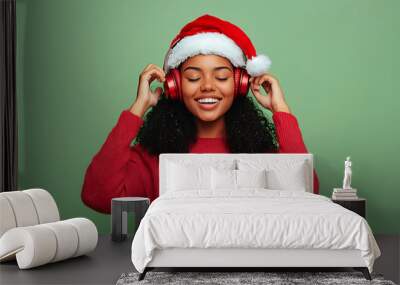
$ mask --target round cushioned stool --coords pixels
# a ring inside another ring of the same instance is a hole
[[[111,213],[112,241],[122,241],[126,239],[127,235],[127,212],[133,212],[135,217],[136,225],[135,230],[137,230],[141,220],[144,216],[150,204],[149,198],[141,197],[122,197],[118,198],[113,198],[111,202]]]

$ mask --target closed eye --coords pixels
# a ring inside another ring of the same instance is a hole
[[[225,81],[229,78],[217,78],[217,80],[221,81]],[[198,78],[196,79],[188,79],[188,81],[193,82],[197,81],[200,79]]]

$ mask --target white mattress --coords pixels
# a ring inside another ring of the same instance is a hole
[[[196,190],[189,190],[177,192],[168,192],[153,201],[141,222],[132,243],[132,261],[136,269],[141,273],[152,259],[155,249],[178,248],[271,248],[280,249],[284,248],[297,249],[355,249],[360,250],[363,260],[371,273],[374,261],[381,254],[367,221],[361,216],[334,203],[327,197],[307,192],[278,190],[270,190],[259,188],[251,188],[238,191],[220,190],[216,193],[200,192]]]

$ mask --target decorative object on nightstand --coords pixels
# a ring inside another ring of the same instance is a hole
[[[366,218],[366,199],[364,198],[358,198],[356,199],[350,200],[336,199],[332,199],[333,202],[338,204],[345,208],[350,210],[358,214],[364,218]]]
[[[351,186],[351,180],[352,172],[351,168],[352,162],[350,161],[350,157],[349,155],[346,159],[345,164],[345,169],[343,183],[343,189],[352,189]]]
[[[354,200],[358,199],[357,193],[357,189],[350,189],[334,188],[334,190],[332,194],[332,199],[341,200]]]
[[[345,167],[344,174],[343,184],[342,188],[334,188],[331,198],[333,202],[338,204],[356,213],[365,218],[366,216],[366,199],[357,197],[357,189],[351,187],[352,169],[351,170],[352,163],[350,160],[350,156],[347,156],[345,163]]]
[[[136,231],[150,204],[149,198],[141,197],[121,197],[119,198],[113,198],[111,202],[111,216],[112,240],[119,242],[125,240],[127,236],[128,221],[127,216],[128,212],[133,212],[135,217],[136,224],[135,231]]]
[[[357,194],[357,189],[351,187],[352,168],[351,170],[352,163],[350,160],[350,156],[346,157],[343,183],[343,184],[342,188],[334,188],[334,190],[332,194],[332,199],[339,200],[356,200],[358,199]]]

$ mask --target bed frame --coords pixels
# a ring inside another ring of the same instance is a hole
[[[212,268],[228,267],[233,268],[237,271],[246,271],[246,268],[294,268],[298,267],[303,268],[317,268],[327,267],[325,268],[349,267],[362,272],[364,276],[367,280],[372,280],[369,271],[363,259],[362,259],[360,250],[339,250],[317,249],[265,249],[215,248],[206,249],[194,248],[170,248],[168,249],[156,249],[153,258],[148,264],[143,273],[140,274],[138,280],[142,280],[147,272],[156,268],[169,268],[173,267],[182,268],[214,267]]]
[[[181,268],[231,268],[235,271],[246,271],[245,268],[294,268],[298,267],[303,268],[326,268],[349,267],[362,272],[367,281],[372,279],[364,260],[362,259],[360,250],[352,249],[339,250],[337,249],[291,249],[251,248],[168,248],[165,249],[155,249],[153,258],[147,265],[143,272],[139,276],[138,280],[143,280],[147,272],[156,268],[170,268],[174,267]],[[264,159],[271,161],[279,159],[302,160],[306,160],[309,166],[309,171],[310,187],[307,191],[313,193],[313,154],[249,154],[245,153],[235,154],[210,154],[206,153],[198,154],[188,153],[183,154],[167,153],[165,154],[160,154],[159,165],[159,182],[160,196],[167,190],[164,187],[167,177],[166,172],[167,160],[181,159],[208,161],[223,159],[251,158]]]

